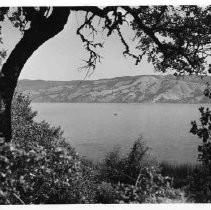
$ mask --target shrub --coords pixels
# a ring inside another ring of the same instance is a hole
[[[160,203],[169,202],[167,203],[176,202],[185,202],[187,201],[184,196],[184,192],[172,188],[169,183],[169,178],[161,176],[161,174],[157,173],[157,169],[153,167],[149,168],[145,168],[141,171],[137,180],[135,184],[128,184],[120,182],[116,184],[112,183],[107,183],[105,182],[99,185],[97,194],[96,198],[96,202],[103,203]]]
[[[175,200],[185,202],[182,198],[182,192],[174,189],[170,186],[171,178],[162,176],[160,172],[160,168],[158,164],[147,152],[148,149],[145,145],[141,137],[135,141],[133,146],[126,157],[120,157],[120,148],[115,148],[109,153],[107,155],[104,161],[99,165],[99,169],[100,173],[99,175],[100,179],[106,182],[110,182],[111,184],[104,184],[99,186],[98,193],[97,202],[120,203],[151,203],[164,202],[167,197],[170,200]]]
[[[162,202],[175,200],[182,201],[182,192],[174,189],[170,185],[170,179],[161,175],[159,165],[150,156],[147,151],[148,150],[141,137],[136,141],[126,157],[121,157],[120,150],[116,148],[108,154],[103,162],[96,166],[86,159],[79,157],[75,151],[65,140],[62,136],[62,130],[58,127],[52,127],[45,121],[38,123],[33,120],[37,113],[32,111],[29,98],[20,94],[15,96],[12,111],[13,138],[11,143],[0,142],[0,204],[55,204],[88,203],[125,203]]]
[[[86,164],[82,163],[79,157],[71,146],[64,141],[60,128],[51,127],[48,123],[45,122],[37,123],[33,120],[36,115],[36,112],[31,111],[29,98],[22,95],[16,95],[13,104],[13,136],[12,143],[8,144],[2,143],[0,150],[0,180],[0,204],[28,204],[32,203],[36,204],[45,203],[90,203],[94,202],[96,184],[94,180],[94,174],[91,168]]]
[[[198,150],[199,154],[198,155],[198,159],[210,172],[211,174],[211,140],[210,136],[211,124],[211,112],[209,109],[209,108],[204,109],[204,107],[200,107],[199,109],[201,116],[200,121],[200,125],[198,125],[195,121],[191,122],[192,126],[190,132],[197,136],[202,140],[202,144],[198,146]]]
[[[161,173],[163,176],[167,176],[172,177],[172,183],[173,187],[178,188],[186,187],[189,184],[190,178],[193,174],[193,172],[197,170],[200,166],[199,165],[185,164],[174,164],[163,161],[163,162],[160,163]]]
[[[198,147],[198,160],[201,162],[202,166],[200,170],[196,171],[196,172],[192,177],[189,186],[190,195],[197,201],[195,202],[211,202],[211,138],[210,134],[211,128],[211,112],[208,108],[200,107],[199,110],[201,115],[200,120],[200,124],[197,124],[195,121],[191,122],[192,126],[191,130],[190,131],[191,133],[198,136],[202,141],[200,145]],[[205,96],[211,96],[209,91],[207,89],[205,92]]]
[[[142,137],[139,137],[134,143],[127,156],[123,157],[121,157],[121,152],[119,147],[114,147],[112,151],[108,153],[103,161],[99,164],[100,178],[102,180],[113,183],[117,183],[120,182],[130,184],[134,184],[140,172],[140,170],[146,167],[153,166],[157,165],[156,161],[154,161],[147,151],[148,151],[148,147],[146,147]]]
[[[66,146],[70,148],[71,148],[65,141],[65,140],[62,136],[63,132],[60,127],[54,127],[50,126],[47,122],[43,121],[38,123],[34,121],[35,116],[36,118],[37,112],[33,111],[30,105],[31,101],[30,101],[28,96],[25,96],[21,94],[16,94],[13,100],[12,113],[12,126],[13,130],[12,141],[18,148],[24,148],[24,150],[28,151],[32,149],[38,145],[42,146],[46,149],[50,149],[53,146]]]
[[[202,166],[197,168],[191,173],[193,174],[189,177],[188,184],[186,191],[187,195],[193,202],[200,203],[211,203],[211,191],[210,193],[211,185],[211,176],[209,172],[204,166]]]
[[[1,159],[0,163],[1,169],[1,181],[0,186],[2,197],[1,204],[6,203],[18,204],[23,203],[28,204],[32,203],[36,204],[45,203],[77,203],[92,202],[94,197],[93,193],[89,192],[92,188],[90,181],[90,177],[84,177],[83,167],[77,156],[70,154],[62,148],[55,149],[50,153],[42,147],[26,152],[22,150],[14,148],[11,144],[5,144],[1,148]]]

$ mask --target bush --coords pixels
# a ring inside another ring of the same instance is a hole
[[[32,111],[31,107],[30,106],[31,101],[30,101],[28,96],[25,96],[21,94],[16,94],[13,100],[12,109],[12,142],[19,148],[24,148],[25,151],[28,151],[32,149],[38,145],[42,146],[46,149],[51,149],[52,146],[56,147],[57,146],[62,146],[62,147],[66,146],[73,150],[74,149],[70,147],[70,145],[66,143],[64,138],[62,136],[63,132],[60,127],[54,127],[50,126],[47,122],[43,121],[38,123],[34,121],[35,116],[36,118],[37,112]]]
[[[1,205],[5,202],[15,204],[23,203],[28,204],[32,203],[36,204],[45,203],[77,203],[92,202],[94,195],[90,192],[91,188],[90,178],[84,176],[83,167],[78,157],[70,154],[62,148],[58,148],[50,153],[41,147],[39,149],[26,152],[22,150],[14,148],[11,144],[6,144],[1,147],[1,160],[0,164],[1,168],[1,182],[0,187],[2,194]]]
[[[187,195],[191,200],[197,203],[211,203],[211,191],[210,193],[211,185],[211,176],[209,172],[204,166],[202,166],[197,168],[191,173],[193,174],[189,177],[187,189],[186,188]]]
[[[174,188],[178,188],[187,187],[188,183],[189,185],[190,177],[194,174],[192,173],[201,167],[199,165],[183,164],[174,164],[163,161],[163,162],[160,163],[161,173],[163,176],[167,176],[172,177],[172,184]]]
[[[33,120],[36,115],[36,112],[31,111],[29,98],[22,95],[16,95],[14,99],[13,108],[13,136],[12,143],[8,144],[2,143],[0,150],[0,180],[0,204],[28,204],[32,203],[36,204],[45,203],[90,203],[94,202],[96,184],[94,180],[94,174],[92,170],[87,164],[83,164],[73,148],[64,141],[60,128],[51,127],[48,123],[45,122],[37,123]]]
[[[181,191],[173,189],[170,185],[170,179],[161,175],[159,165],[151,157],[146,150],[148,150],[141,137],[136,141],[126,157],[121,157],[120,150],[116,148],[108,154],[103,162],[97,166],[83,158],[79,157],[75,151],[65,140],[62,136],[62,130],[58,127],[52,127],[45,121],[38,123],[33,120],[37,113],[32,111],[29,98],[20,94],[15,96],[13,103],[12,114],[13,136],[11,143],[0,142],[0,204],[60,204],[83,203],[140,203],[147,202],[151,203],[155,202],[178,201],[184,201]]]
[[[209,109],[209,108],[200,107],[199,109],[201,116],[200,121],[200,125],[198,125],[195,121],[191,122],[192,126],[191,130],[189,131],[193,134],[196,135],[202,140],[202,144],[198,146],[198,150],[199,154],[198,155],[198,159],[209,171],[210,174],[211,172],[211,140],[210,136],[211,124],[211,112]]]
[[[101,180],[103,180],[107,182],[116,183],[120,182],[130,184],[134,184],[139,174],[141,169],[151,166],[157,166],[157,164],[147,152],[148,151],[148,147],[146,147],[142,137],[139,137],[134,143],[131,149],[127,155],[126,157],[121,157],[121,152],[119,147],[114,147],[112,151],[107,154],[105,158],[99,165],[99,169],[100,173],[99,175]]]
[[[192,177],[189,186],[190,196],[196,200],[196,202],[211,202],[211,138],[210,134],[211,128],[211,112],[209,108],[200,107],[199,110],[201,115],[200,120],[200,124],[197,124],[195,121],[191,122],[192,126],[191,130],[189,131],[193,134],[196,135],[201,139],[201,143],[198,147],[198,159],[201,163],[202,165],[201,169],[196,171]],[[205,92],[205,96],[211,96],[210,94],[210,90],[206,90]]]
[[[173,189],[170,185],[171,179],[167,177],[162,176],[160,172],[160,168],[157,162],[153,160],[147,152],[148,149],[145,145],[141,137],[135,141],[133,146],[130,151],[126,157],[120,157],[120,148],[114,148],[114,150],[107,154],[106,158],[99,166],[99,176],[101,181],[108,182],[99,186],[98,193],[97,202],[106,203],[150,203],[165,202],[165,199],[171,200],[175,200],[185,202],[185,200],[181,197],[183,196],[181,191]]]

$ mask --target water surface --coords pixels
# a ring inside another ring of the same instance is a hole
[[[105,155],[109,151],[116,145],[121,146],[123,153],[126,153],[136,139],[141,135],[142,135],[145,141],[150,148],[150,152],[154,154],[159,160],[163,160],[180,163],[195,163],[197,158],[197,146],[200,142],[200,140],[189,132],[191,126],[190,122],[194,120],[198,120],[200,116],[198,108],[203,105],[194,104],[122,104],[100,103],[96,104],[92,103],[33,103],[32,105],[33,109],[38,111],[37,121],[45,120],[53,125],[58,126],[60,125],[64,131],[64,135],[67,139],[76,149],[80,154],[96,161],[101,160]],[[206,107],[211,105],[204,105]]]

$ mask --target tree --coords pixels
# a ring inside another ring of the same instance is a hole
[[[94,41],[99,27],[109,36],[116,31],[125,49],[123,53],[124,56],[130,56],[135,59],[135,63],[138,64],[144,55],[148,57],[148,60],[154,64],[156,70],[164,72],[169,69],[181,74],[189,73],[204,74],[210,69],[206,62],[206,58],[210,55],[210,33],[211,7],[204,8],[196,6],[144,6],[140,7],[122,6],[102,7],[34,7],[0,8],[0,21],[2,22],[7,18],[13,23],[14,27],[19,28],[23,35],[21,39],[10,54],[2,67],[0,78],[0,138],[7,142],[11,140],[12,131],[11,126],[11,104],[18,78],[23,67],[30,56],[44,43],[62,31],[68,19],[70,12],[79,11],[84,12],[84,21],[82,25],[78,27],[77,32],[85,46],[86,49],[89,54],[89,58],[85,62],[84,68],[88,69],[88,72],[95,69],[97,62],[101,62],[101,56],[96,52],[96,48],[102,48],[104,43]],[[123,27],[133,28],[135,35],[134,40],[136,43],[135,51],[131,46],[124,36]],[[6,58],[6,54],[3,49],[0,54],[2,58]],[[103,22],[101,26],[97,24],[97,19]],[[86,29],[90,31],[92,36],[88,36]]]
[[[190,132],[195,135],[196,135],[202,140],[200,145],[198,147],[198,160],[201,162],[202,166],[199,170],[192,174],[192,176],[189,182],[189,192],[190,194],[196,202],[210,202],[211,196],[211,135],[211,112],[209,108],[200,107],[199,110],[201,115],[200,119],[200,123],[196,123],[196,121],[191,122],[192,126]],[[208,90],[205,90],[205,95],[210,97],[210,94]]]

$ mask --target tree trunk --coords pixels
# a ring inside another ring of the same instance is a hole
[[[68,19],[70,12],[70,8],[64,7],[54,7],[51,16],[43,20],[34,20],[31,24],[31,28],[25,32],[22,38],[11,53],[6,62],[3,66],[1,71],[0,80],[0,140],[2,141],[10,142],[12,137],[11,118],[11,106],[12,100],[21,70],[28,59],[33,53],[35,51],[45,42],[63,30],[64,26]]]
[[[6,91],[8,93],[6,94],[2,93],[4,92],[0,92],[0,143],[9,142],[11,138],[12,131],[11,124],[11,107],[12,97],[14,93],[14,90],[11,89]]]

